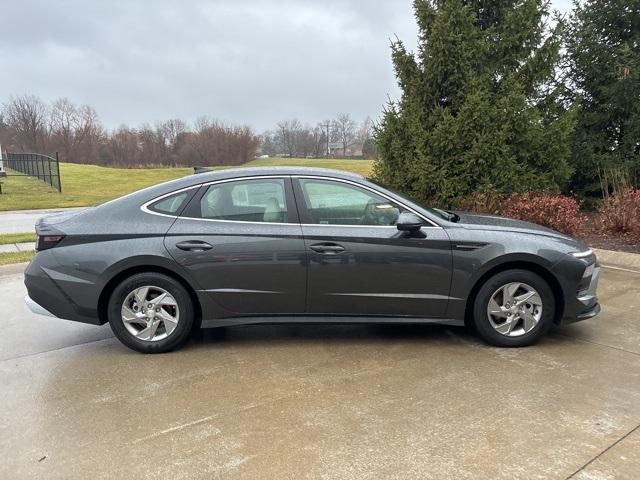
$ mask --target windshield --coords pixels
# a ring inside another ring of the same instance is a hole
[[[449,221],[456,221],[452,219],[452,215],[456,215],[449,212],[440,209],[427,206],[420,200],[410,195],[403,193],[391,188],[380,182],[371,178],[367,178],[368,181],[385,189],[401,197],[406,199],[419,206],[433,215],[439,218]]]

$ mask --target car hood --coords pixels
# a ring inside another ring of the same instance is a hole
[[[464,212],[455,212],[460,218],[457,224],[468,229],[509,231],[542,235],[565,239],[575,241],[572,237],[561,233],[552,229],[533,223],[515,219],[492,215]]]

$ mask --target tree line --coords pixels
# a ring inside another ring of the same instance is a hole
[[[152,126],[147,123],[135,129],[124,125],[109,131],[102,125],[94,108],[87,105],[77,105],[64,97],[47,104],[34,95],[11,96],[2,106],[0,113],[0,143],[4,151],[12,151],[46,153],[59,152],[62,161],[122,167],[155,166],[238,165],[253,159],[259,146],[259,137],[247,126],[230,125],[208,117],[199,117],[191,127],[179,118],[159,122]]]
[[[369,116],[359,125],[349,114],[343,113],[338,115],[335,119],[318,123],[314,126],[306,124],[295,118],[279,122],[274,129],[266,131],[261,137],[261,153],[270,156],[301,157],[311,157],[315,158],[326,157],[359,157],[369,159],[376,158],[376,147],[373,132],[374,123]]]
[[[401,40],[392,41],[392,62],[402,94],[399,100],[388,104],[376,131],[379,158],[374,173],[383,182],[431,203],[456,207],[472,194],[492,195],[537,190],[560,191],[594,199],[607,193],[602,180],[615,171],[637,184],[640,163],[640,0],[578,0],[568,16],[551,15],[548,2],[536,0],[413,0],[419,33],[416,52],[409,52]]]
[[[258,136],[249,127],[232,125],[204,116],[197,119],[191,126],[179,119],[171,119],[134,128],[123,125],[109,132],[102,124],[95,109],[88,105],[78,105],[66,98],[60,98],[48,104],[35,95],[10,96],[0,110],[0,143],[5,151],[48,153],[59,152],[62,161],[119,167],[158,166],[235,165],[246,163],[258,155],[293,157],[345,157],[374,158],[376,150],[373,134],[373,121],[368,117],[360,125],[347,114],[339,114],[334,120],[322,122],[312,127],[295,118],[278,122],[276,128]]]

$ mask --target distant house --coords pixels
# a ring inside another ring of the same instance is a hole
[[[340,157],[344,156],[347,157],[361,157],[363,154],[363,145],[360,141],[356,141],[348,146],[344,152],[342,142],[329,142],[329,156]]]

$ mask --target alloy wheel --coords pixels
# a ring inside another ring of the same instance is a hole
[[[511,337],[521,336],[531,331],[541,319],[543,306],[541,298],[538,292],[528,284],[517,282],[511,282],[500,287],[492,294],[487,307],[487,313],[490,324],[500,334]]]
[[[129,333],[140,340],[155,342],[167,338],[177,327],[179,320],[179,309],[175,298],[165,289],[155,286],[142,286],[132,291],[126,296],[121,309],[122,322]]]

